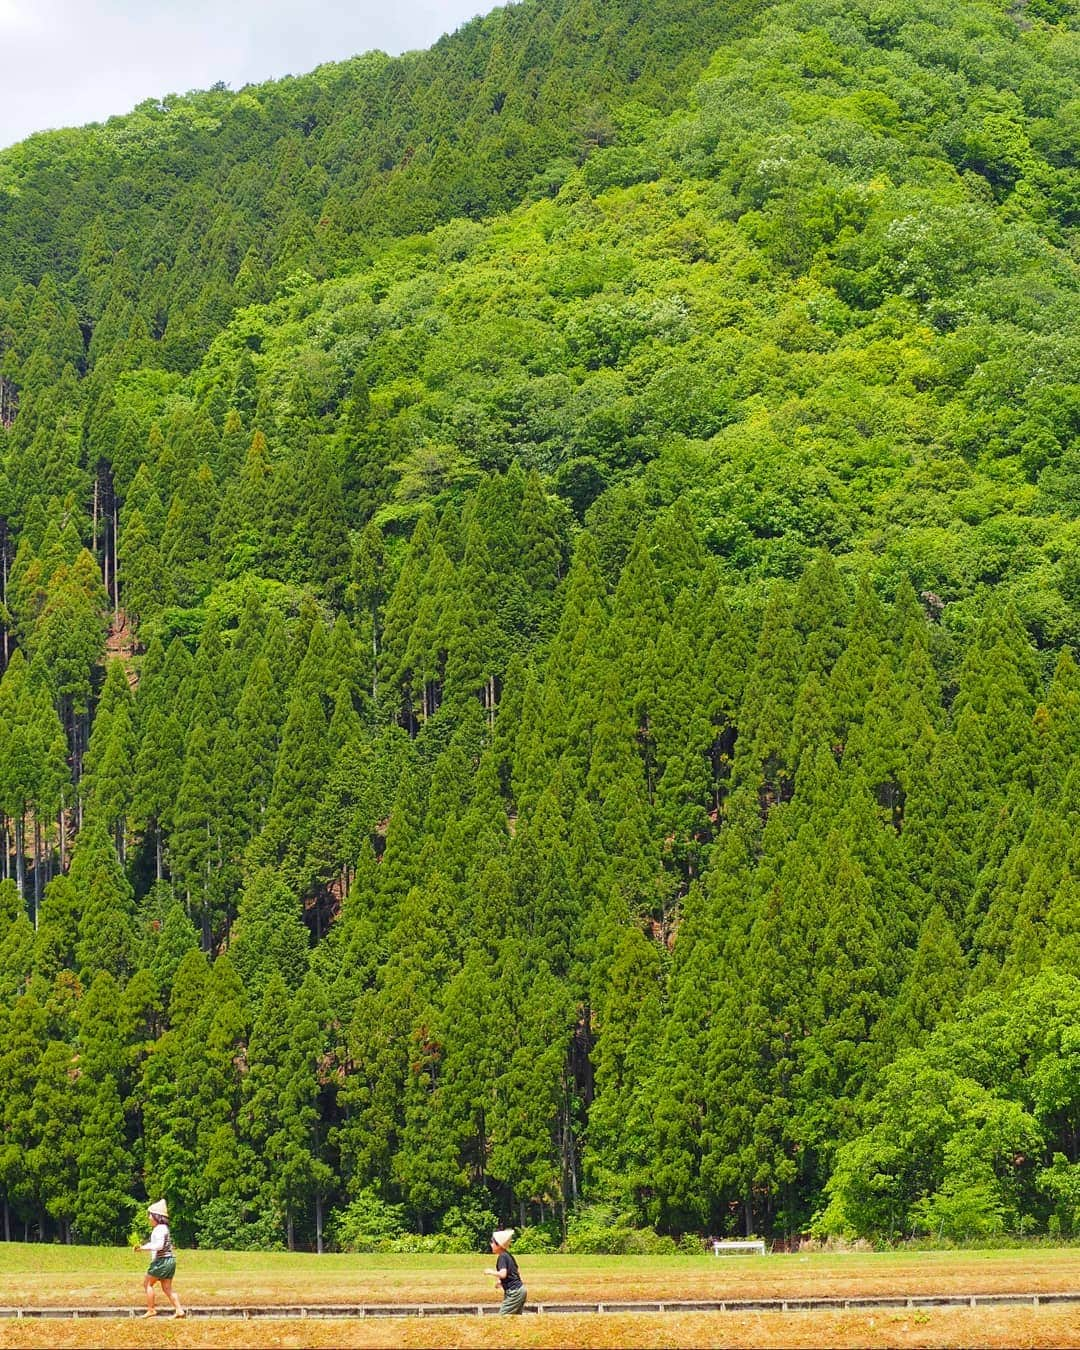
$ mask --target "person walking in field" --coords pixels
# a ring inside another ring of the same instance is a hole
[[[135,1250],[146,1251],[152,1255],[144,1280],[147,1308],[144,1318],[158,1315],[155,1305],[155,1283],[160,1282],[163,1291],[174,1309],[173,1318],[184,1318],[186,1313],[172,1287],[176,1264],[168,1223],[168,1211],[166,1201],[162,1199],[149,1207],[148,1214],[153,1228],[148,1243],[136,1245]]]
[[[484,1272],[496,1277],[503,1294],[503,1300],[499,1310],[500,1315],[517,1315],[522,1313],[528,1292],[522,1280],[515,1258],[508,1249],[516,1231],[512,1228],[493,1231],[491,1238],[491,1249],[496,1258],[495,1268]]]

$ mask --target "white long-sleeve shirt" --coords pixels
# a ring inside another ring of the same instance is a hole
[[[158,1222],[153,1229],[149,1241],[139,1249],[152,1253],[155,1257],[172,1254],[169,1229],[167,1224]]]

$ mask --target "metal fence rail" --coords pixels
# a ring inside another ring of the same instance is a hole
[[[525,1314],[575,1314],[707,1312],[735,1313],[744,1312],[850,1311],[960,1307],[1045,1306],[1080,1302],[1080,1292],[1043,1293],[929,1294],[903,1296],[803,1297],[744,1299],[574,1302],[537,1302],[525,1304]],[[317,1304],[209,1305],[188,1307],[188,1318],[277,1319],[351,1319],[417,1317],[477,1316],[498,1314],[499,1304]],[[141,1307],[41,1307],[0,1307],[0,1319],[133,1319],[143,1316]],[[172,1314],[162,1311],[160,1316],[168,1321]]]

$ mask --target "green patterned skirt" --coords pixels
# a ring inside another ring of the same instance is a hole
[[[159,1280],[171,1280],[175,1274],[176,1264],[175,1256],[157,1257],[150,1264],[146,1274]]]

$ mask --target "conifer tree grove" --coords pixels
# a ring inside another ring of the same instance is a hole
[[[545,1247],[594,1239],[671,1251],[683,1235],[1080,1237],[1080,22],[1075,2],[747,0],[521,0],[470,22],[425,53],[358,56],[285,81],[152,100],[99,126],[38,135],[0,158],[0,1239],[118,1243],[144,1199],[166,1194],[179,1243],[322,1250],[338,1245],[468,1251],[499,1216]]]

